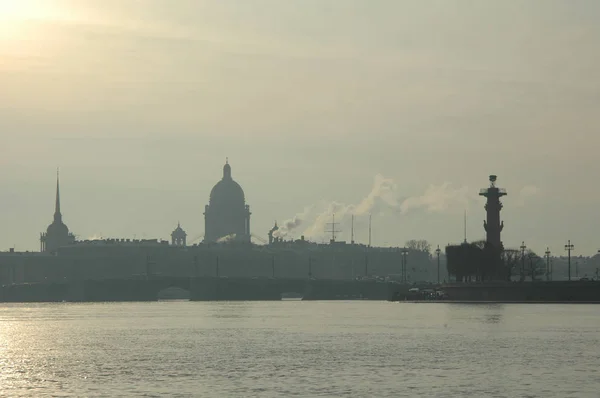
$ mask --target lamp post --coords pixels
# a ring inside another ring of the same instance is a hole
[[[546,259],[546,280],[549,281],[550,279],[550,257],[551,253],[549,249],[548,247],[545,253]]]
[[[565,250],[567,250],[568,254],[568,279],[570,282],[571,278],[571,251],[574,250],[574,245],[570,243],[572,242],[569,239],[567,245],[565,245]]]
[[[521,246],[520,246],[522,258],[522,261],[520,273],[520,279],[522,283],[525,279],[525,250],[527,247],[523,241]]]
[[[440,282],[440,256],[441,250],[438,244],[436,251],[435,249],[435,252],[437,256],[437,283],[439,286]]]
[[[409,251],[405,247],[401,249],[402,261],[402,281],[403,283],[407,283],[407,262],[406,258]]]
[[[596,281],[599,281],[600,280],[599,277],[599,269],[597,266],[596,271]],[[599,255],[600,254],[600,250],[598,250]]]
[[[529,263],[531,278],[531,282],[535,282],[535,271],[536,271],[534,263],[534,259],[536,259],[536,255],[533,253],[529,253],[528,258],[529,256]]]

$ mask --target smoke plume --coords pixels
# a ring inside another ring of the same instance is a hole
[[[231,241],[235,240],[236,236],[235,232],[234,234],[232,234],[222,237],[217,240],[217,243],[222,243]]]
[[[462,187],[457,189],[453,188],[451,184],[447,182],[438,186],[430,185],[422,195],[407,198],[401,203],[400,208],[401,213],[406,213],[412,210],[423,209],[431,213],[438,213],[447,211],[451,207],[461,205],[464,210],[469,206],[469,202],[476,197],[472,194],[467,186]]]
[[[273,236],[279,238],[285,238],[290,236],[294,230],[302,225],[309,214],[312,207],[306,207],[302,213],[297,213],[293,218],[286,220],[278,226],[280,228],[276,231],[274,231]]]
[[[401,195],[398,185],[394,180],[378,174],[375,178],[370,192],[359,203],[351,204],[335,201],[306,208],[304,212],[296,214],[293,218],[284,222],[273,236],[286,237],[295,229],[302,225],[309,224],[302,233],[308,238],[314,239],[326,236],[326,230],[335,214],[335,223],[348,224],[353,214],[356,218],[355,226],[365,226],[367,215],[380,216],[404,215],[414,211],[424,211],[430,213],[436,213],[448,211],[455,208],[462,210],[468,207],[470,201],[474,200],[476,196],[471,194],[468,187],[455,188],[449,183],[438,185],[430,185],[423,194],[409,197]]]

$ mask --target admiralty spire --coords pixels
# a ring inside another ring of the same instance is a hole
[[[70,233],[68,228],[62,220],[61,206],[60,201],[60,183],[59,174],[57,170],[56,190],[55,209],[53,222],[49,225],[45,233],[41,233],[40,240],[40,250],[43,252],[55,252],[60,247],[75,243],[75,239],[74,234]]]

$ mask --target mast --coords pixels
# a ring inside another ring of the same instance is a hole
[[[352,214],[351,219],[351,243],[353,246],[354,242],[354,214]]]
[[[464,242],[466,245],[467,241],[467,212],[465,208],[464,215]]]
[[[336,233],[342,232],[341,231],[336,229],[336,226],[340,223],[336,223],[335,220],[335,214],[336,213],[332,214],[332,222],[327,224],[331,226],[331,228],[332,229],[324,231],[327,233],[331,233],[331,243],[334,243],[336,239]]]
[[[371,214],[369,214],[369,234],[368,243],[368,247],[371,247],[371,236],[372,232],[371,223],[372,217],[371,219]]]

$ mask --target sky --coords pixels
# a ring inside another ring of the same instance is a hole
[[[53,219],[56,169],[60,167],[63,220],[80,239],[103,237],[167,239],[179,220],[193,242],[201,239],[204,229],[203,212],[212,186],[220,179],[225,158],[229,157],[233,178],[242,185],[252,212],[251,232],[264,239],[275,220],[288,227],[286,236],[296,238],[303,234],[316,241],[327,240],[326,224],[335,212],[339,240],[350,240],[350,218],[355,213],[355,241],[368,241],[368,218],[371,213],[373,245],[400,246],[410,239],[427,239],[434,247],[462,241],[465,210],[468,240],[483,239],[484,200],[477,193],[488,185],[488,174],[498,174],[498,185],[507,189],[503,211],[505,248],[525,245],[541,253],[547,249],[560,256],[569,238],[577,255],[594,255],[600,247],[600,188],[596,181],[599,167],[600,121],[600,3],[596,0],[426,0],[176,0],[0,0],[0,249],[39,250],[39,235]]]

